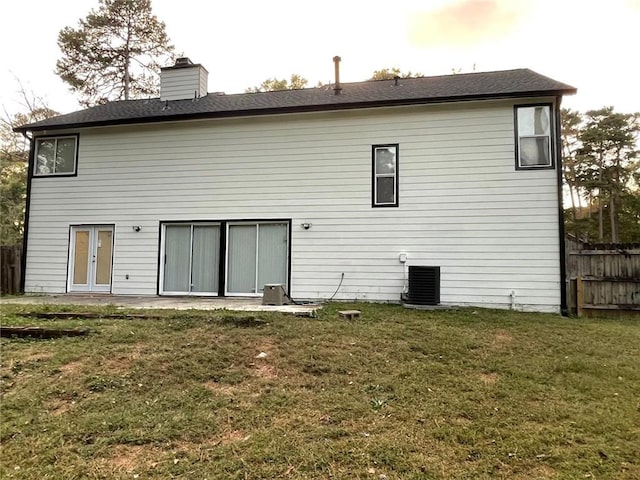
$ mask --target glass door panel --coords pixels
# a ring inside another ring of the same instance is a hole
[[[255,223],[253,224],[240,224],[230,225],[228,230],[227,293],[234,295],[256,295],[262,292],[265,284],[281,284],[286,286],[287,282],[288,256],[288,225],[275,223]]]
[[[163,291],[167,292],[173,292],[188,293],[190,289],[191,238],[191,225],[167,225],[165,231],[164,281]]]
[[[90,234],[90,230],[75,230],[74,235],[74,241],[73,248],[74,252],[73,259],[73,263],[72,284],[79,286],[88,286],[89,274],[89,256]]]
[[[208,225],[200,226],[195,225],[193,229],[192,279],[191,291],[199,293],[217,293],[219,286],[219,260],[220,238],[220,227]]]
[[[256,263],[257,225],[233,225],[229,226],[228,245],[228,278],[227,291],[230,293],[243,294],[256,294]]]
[[[188,224],[172,225],[164,226],[164,260],[162,293],[179,294],[187,295],[192,294],[217,295],[219,288],[219,274],[220,226],[207,224]]]
[[[112,239],[113,233],[111,229],[98,229],[97,232],[96,258],[95,281],[95,285],[110,285],[111,281],[112,246]]]
[[[287,255],[288,251],[287,224],[260,224],[258,232],[258,278],[257,289],[262,292],[265,284],[277,284],[286,285],[287,275]]]

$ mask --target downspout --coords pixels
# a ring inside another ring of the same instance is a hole
[[[561,106],[562,96],[558,95],[556,98],[554,115],[555,121],[555,138],[557,184],[558,206],[558,217],[560,276],[560,285],[561,315],[565,316],[569,316],[569,312],[567,304],[567,280],[566,257],[565,234],[563,199],[563,181],[562,174],[563,170],[562,153],[562,142],[561,137],[562,133],[561,126]]]
[[[23,236],[21,260],[20,285],[19,286],[20,293],[24,293],[26,280],[27,250],[28,234],[31,193],[31,188],[34,164],[34,141],[33,137],[29,137],[27,133],[23,131],[22,135],[28,140],[30,145],[28,161],[26,195],[25,210],[23,228]]]

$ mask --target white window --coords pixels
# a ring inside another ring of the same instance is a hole
[[[372,207],[398,207],[398,144],[392,144],[390,145],[373,145],[372,150]]]
[[[516,168],[520,169],[537,168],[553,168],[552,155],[552,133],[553,128],[552,124],[551,109],[550,105],[536,105],[534,106],[520,106],[516,107],[516,125],[517,131],[516,164]]]
[[[36,139],[35,152],[35,163],[34,176],[73,175],[76,173],[77,145],[77,135],[72,136],[46,137]]]

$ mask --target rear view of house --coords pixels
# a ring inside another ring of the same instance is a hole
[[[266,284],[281,284],[293,298],[386,301],[399,302],[407,287],[411,267],[439,267],[439,295],[441,303],[557,312],[564,308],[559,133],[559,110],[562,95],[576,93],[574,88],[526,69],[484,73],[347,83],[307,89],[231,95],[207,92],[208,70],[181,58],[175,65],[161,70],[161,98],[113,102],[17,128],[31,137],[24,287],[26,293],[96,292],[141,295],[259,296]]]

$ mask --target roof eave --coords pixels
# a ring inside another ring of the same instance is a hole
[[[13,132],[20,133],[62,130],[96,127],[141,124],[210,119],[297,113],[304,113],[386,107],[391,106],[403,106],[427,104],[447,103],[532,97],[572,95],[578,91],[574,88],[564,89],[520,92],[497,94],[486,94],[464,95],[424,98],[359,102],[311,105],[258,109],[252,109],[212,112],[204,112],[169,115],[150,116],[88,122],[42,126],[36,126],[26,125],[14,128]]]

